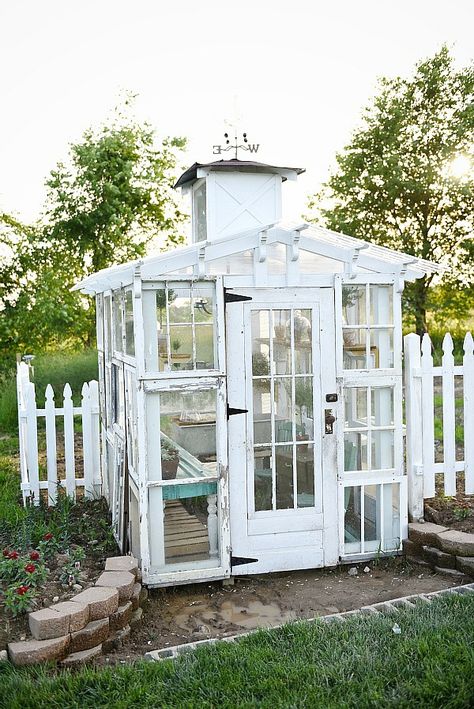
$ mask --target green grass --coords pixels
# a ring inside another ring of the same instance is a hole
[[[97,350],[84,350],[76,353],[49,353],[40,355],[34,359],[34,381],[36,386],[37,402],[39,407],[44,406],[44,394],[47,384],[51,384],[55,392],[57,402],[61,401],[64,385],[68,382],[72,387],[74,404],[79,406],[81,397],[81,389],[84,382],[98,377]],[[13,371],[11,376],[0,382],[0,433],[17,431],[17,404],[15,374]]]
[[[428,707],[449,709],[474,706],[474,598],[469,596],[450,596],[387,616],[355,616],[340,624],[306,623],[289,624],[280,629],[258,632],[234,644],[223,643],[202,648],[177,660],[100,669],[84,669],[75,673],[64,671],[57,673],[47,668],[18,671],[7,665],[0,669],[0,705],[10,709],[106,707],[121,708],[178,707],[338,707]],[[392,628],[395,620],[401,628],[401,635],[394,634]]]

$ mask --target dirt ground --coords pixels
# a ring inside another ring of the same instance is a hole
[[[349,575],[350,565],[333,570],[325,569],[236,578],[234,585],[224,586],[220,583],[206,584],[151,590],[145,607],[142,626],[133,630],[130,643],[119,652],[102,659],[102,663],[128,662],[141,656],[147,651],[209,638],[218,638],[261,627],[271,627],[291,620],[315,617],[358,608],[362,606],[407,595],[438,590],[460,584],[460,580],[434,573],[425,566],[409,564],[401,557],[376,563],[370,562],[357,565],[357,575]]]

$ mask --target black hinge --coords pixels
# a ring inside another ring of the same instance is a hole
[[[242,557],[237,557],[231,556],[230,563],[231,561],[231,567],[233,567],[241,565],[254,563],[258,562],[258,559]]]
[[[248,301],[252,300],[252,297],[248,296],[241,295],[237,293],[230,292],[228,288],[224,288],[224,302],[225,304],[229,303],[238,302]]]
[[[248,410],[230,407],[227,403],[227,419],[228,421],[229,417],[235,415],[248,413]]]

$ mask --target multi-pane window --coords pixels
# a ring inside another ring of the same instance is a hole
[[[369,471],[393,469],[395,465],[394,460],[394,387],[390,386],[346,386],[344,390],[344,471]]]
[[[158,371],[203,370],[216,369],[215,339],[215,300],[213,286],[204,284],[186,284],[171,287],[167,286],[156,291],[156,305],[158,336]]]
[[[391,483],[369,484],[344,487],[344,554],[366,553],[378,551],[393,551],[400,548],[401,540],[401,506],[400,502],[401,488],[401,483],[389,482]]]
[[[345,370],[358,369],[381,369],[394,367],[394,335],[393,312],[393,287],[389,285],[363,284],[365,285],[344,285],[342,289],[343,321],[343,365]]]
[[[135,356],[134,330],[133,307],[133,294],[131,288],[125,292],[124,306],[125,332],[125,345],[126,355]]]
[[[254,480],[255,511],[313,507],[315,503],[314,476],[314,445],[315,437],[313,407],[312,310],[276,309],[253,310],[251,317],[252,353]]]

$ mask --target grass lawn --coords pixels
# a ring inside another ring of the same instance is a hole
[[[355,616],[342,623],[325,624],[301,622],[270,631],[261,631],[233,644],[219,643],[173,660],[107,668],[85,669],[76,673],[32,669],[19,671],[7,665],[0,666],[0,706],[15,709],[31,707],[115,707],[119,708],[140,707],[359,707],[472,707],[474,703],[474,595],[441,597],[430,604],[418,604],[416,609],[402,609],[396,615]],[[400,635],[391,631],[396,620],[401,629]]]

